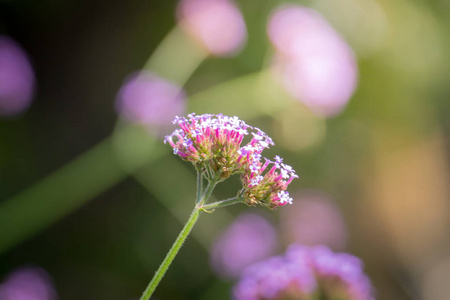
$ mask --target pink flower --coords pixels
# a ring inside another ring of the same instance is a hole
[[[233,298],[237,300],[268,300],[291,299],[335,299],[358,300],[374,300],[372,286],[369,278],[364,274],[362,262],[356,257],[346,253],[335,253],[325,247],[305,247],[298,244],[292,244],[283,256],[276,256],[255,264],[246,269],[233,290]]]
[[[344,250],[347,240],[347,229],[342,215],[336,204],[320,191],[302,191],[294,194],[293,197],[295,200],[293,206],[288,210],[283,210],[281,213],[280,223],[284,238],[289,243],[296,242],[307,246],[324,245],[336,250]]]
[[[241,49],[246,40],[246,27],[241,13],[235,4],[228,0],[183,0],[179,2],[178,11],[178,17],[181,27],[199,43],[204,48],[213,55],[218,56],[229,56],[234,54]]]
[[[268,25],[268,32],[269,38],[277,51],[273,62],[275,71],[279,76],[287,90],[296,98],[303,102],[312,110],[321,116],[330,117],[339,113],[346,105],[356,88],[358,73],[355,58],[352,50],[339,35],[317,11],[297,5],[285,5],[274,11]]]
[[[28,108],[33,98],[35,83],[35,77],[31,65],[25,52],[17,43],[8,37],[0,35],[0,115],[9,116],[20,114]]]
[[[185,94],[182,88],[150,72],[143,71],[129,76],[118,93],[116,105],[118,112],[129,121],[139,123],[146,125],[159,126],[164,126],[172,120],[174,116],[183,113],[186,105],[185,100]]]
[[[197,115],[190,113],[187,118],[176,116],[173,123],[179,125],[180,129],[176,129],[171,135],[166,136],[165,141],[173,147],[174,154],[185,160],[192,162],[196,167],[204,171],[207,178],[211,179],[218,174],[222,180],[240,172],[243,188],[239,193],[248,205],[252,206],[259,204],[272,209],[292,203],[292,199],[286,189],[293,179],[298,177],[291,166],[281,163],[282,159],[277,156],[275,164],[266,158],[264,164],[261,160],[262,151],[274,144],[271,138],[260,129],[251,127],[236,117],[230,117],[219,114],[215,115],[211,114]],[[252,137],[248,143],[241,147],[244,137],[250,133]],[[267,168],[270,164],[274,164],[271,168]]]
[[[215,272],[224,277],[236,277],[240,275],[243,269],[258,261],[266,258],[274,254],[277,243],[277,237],[276,232],[271,223],[261,216],[254,214],[242,214],[222,233],[214,244],[211,253],[211,263]]]
[[[50,276],[45,270],[34,267],[29,267],[18,269],[9,275],[5,282],[0,285],[0,299],[5,300],[53,300],[57,299],[56,293],[52,285]]]

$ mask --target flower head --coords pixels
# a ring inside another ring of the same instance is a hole
[[[329,117],[336,115],[344,108],[356,88],[358,75],[357,64],[352,50],[342,38],[320,14],[312,9],[291,4],[281,6],[272,13],[268,26],[268,32],[269,38],[275,49],[274,69],[286,88],[293,97],[303,102],[314,112],[322,116]]]
[[[277,156],[275,163],[267,159],[262,163],[262,151],[274,144],[271,138],[260,129],[251,127],[236,117],[230,117],[219,114],[215,115],[211,114],[197,115],[193,113],[185,117],[176,116],[173,122],[181,128],[176,130],[170,135],[166,136],[165,140],[174,148],[174,153],[183,159],[191,162],[199,168],[206,170],[208,175],[219,174],[223,179],[240,172],[243,185],[242,194],[247,204],[252,206],[260,204],[273,209],[293,202],[286,189],[293,179],[298,177],[292,167],[281,163],[282,159]],[[250,140],[246,145],[242,145],[244,139],[249,134]],[[271,168],[267,168],[270,164],[274,164]]]
[[[308,299],[312,296],[327,299],[360,300],[373,300],[372,287],[368,278],[363,272],[363,265],[359,259],[349,254],[341,253],[335,253],[325,247],[306,247],[296,244],[290,246],[285,255],[272,258],[249,267],[243,274],[240,280],[235,287],[233,292],[235,300],[243,300],[302,299]]]
[[[295,242],[305,245],[311,246],[318,245],[325,245],[334,250],[341,250],[345,248],[347,237],[347,228],[340,210],[336,203],[326,195],[319,191],[312,190],[298,191],[293,195],[294,203],[290,209],[282,211],[280,219],[281,231],[285,240],[289,244]]]
[[[246,39],[246,27],[241,13],[236,5],[231,0],[183,0],[179,2],[178,11],[178,17],[181,27],[202,46],[210,53],[218,57],[234,55],[242,47]]]
[[[33,97],[35,85],[35,76],[27,56],[23,49],[13,40],[6,36],[0,35],[0,116],[11,116],[19,114],[26,110],[31,103]]]
[[[164,126],[176,115],[184,112],[185,108],[185,95],[182,88],[148,71],[143,71],[129,76],[117,95],[116,105],[118,112],[129,121],[147,125],[160,126]]]
[[[27,267],[18,269],[13,272],[7,277],[6,281],[0,284],[0,299],[5,300],[53,300],[57,299],[56,292],[52,284],[52,281],[48,273],[43,269],[35,267]]]
[[[257,203],[264,205],[272,209],[288,204],[292,204],[292,199],[286,189],[293,179],[298,178],[293,169],[287,165],[276,163],[282,160],[279,156],[275,156],[275,162],[266,159],[265,163],[258,161],[254,161],[248,167],[241,177],[245,188],[244,196],[248,205],[254,205]],[[256,180],[258,184],[254,184]],[[271,168],[268,167],[272,164]]]
[[[235,300],[261,300],[284,299],[284,297],[292,297],[286,299],[303,299],[312,294],[316,289],[317,285],[313,271],[309,266],[306,261],[302,263],[293,263],[283,256],[276,256],[255,264],[245,270],[240,280],[233,290],[233,295]]]
[[[275,229],[271,223],[261,216],[247,213],[241,215],[218,237],[213,246],[211,253],[211,263],[215,272],[224,277],[238,277],[245,268],[260,260],[265,259],[273,255],[277,244],[277,235]]]

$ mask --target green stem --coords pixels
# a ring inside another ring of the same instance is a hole
[[[202,177],[203,172],[199,171],[198,172],[201,176],[197,176],[197,188],[199,189],[197,192],[197,201],[196,205],[189,218],[187,222],[169,251],[166,256],[164,260],[156,272],[150,283],[148,285],[140,299],[141,300],[148,300],[151,296],[161,280],[165,274],[170,265],[198,219],[199,216],[202,211],[201,207],[210,197],[215,187],[220,179],[220,172],[218,172],[214,178],[209,183],[205,191],[202,196],[202,183],[203,179]]]
[[[232,198],[216,202],[209,204],[203,205],[202,204],[201,209],[209,211],[214,209],[231,205],[244,202],[244,198],[240,197],[234,197]]]
[[[169,251],[166,256],[164,260],[156,272],[154,276],[141,297],[140,300],[148,300],[151,296],[161,280],[165,274],[171,263],[177,254],[182,245],[192,229],[199,217],[201,210],[196,206],[192,212],[187,222]]]
[[[203,195],[198,204],[201,208],[205,202],[209,199],[215,187],[219,181],[220,179],[221,173],[219,172],[217,173],[216,173],[212,180],[209,182]]]
[[[197,190],[196,203],[197,205],[200,201],[203,193],[203,181],[204,171],[200,168],[202,167],[197,167]]]

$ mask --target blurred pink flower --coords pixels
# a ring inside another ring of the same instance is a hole
[[[0,116],[10,116],[20,114],[28,108],[32,101],[35,83],[35,77],[31,65],[25,52],[17,43],[7,36],[0,35]]]
[[[268,32],[269,38],[275,48],[274,68],[279,75],[287,90],[296,98],[300,100],[316,113],[322,116],[329,117],[336,115],[344,108],[356,88],[358,73],[356,61],[352,50],[339,35],[317,11],[297,5],[286,5],[279,8],[272,13],[268,26]]]
[[[277,237],[276,232],[271,223],[261,216],[247,213],[239,216],[218,238],[211,251],[211,263],[215,272],[221,276],[228,278],[237,278],[245,268],[258,261],[266,258],[274,254],[277,244]]]
[[[177,14],[181,27],[189,34],[209,52],[213,55],[218,56],[231,56],[240,50],[243,46],[246,40],[246,27],[241,13],[237,6],[232,1],[226,0],[182,0],[179,4]]]
[[[290,209],[281,211],[280,226],[287,244],[294,243],[298,243],[311,246],[320,245],[324,245],[336,250],[344,250],[347,240],[347,229],[340,211],[336,204],[326,196],[318,191],[304,191],[293,195],[294,201]]]
[[[15,270],[14,272],[9,275],[5,282],[0,285],[0,300],[54,300],[58,298],[52,284],[51,279],[48,273],[43,269],[35,267],[28,267]]]
[[[186,106],[185,99],[185,94],[182,88],[150,72],[142,71],[128,77],[118,93],[117,97],[116,106],[119,113],[129,121],[152,126],[167,126],[176,115],[183,114]]]

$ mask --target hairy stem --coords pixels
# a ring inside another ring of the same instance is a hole
[[[204,192],[202,191],[203,173],[198,169],[197,184],[197,201],[196,205],[189,218],[187,222],[169,251],[166,256],[164,260],[156,272],[150,283],[148,285],[141,297],[140,300],[148,300],[151,296],[168,269],[173,260],[195,224],[199,216],[202,211],[202,206],[210,197],[215,187],[220,179],[220,173],[217,173],[214,177],[209,183]]]
[[[166,256],[164,260],[156,272],[150,283],[148,285],[141,297],[140,300],[148,300],[151,296],[161,280],[165,274],[170,265],[195,224],[201,212],[201,210],[196,206],[192,212],[187,222],[169,251]]]
[[[197,169],[197,190],[196,203],[197,205],[200,201],[203,193],[203,178],[204,172],[199,166]]]

